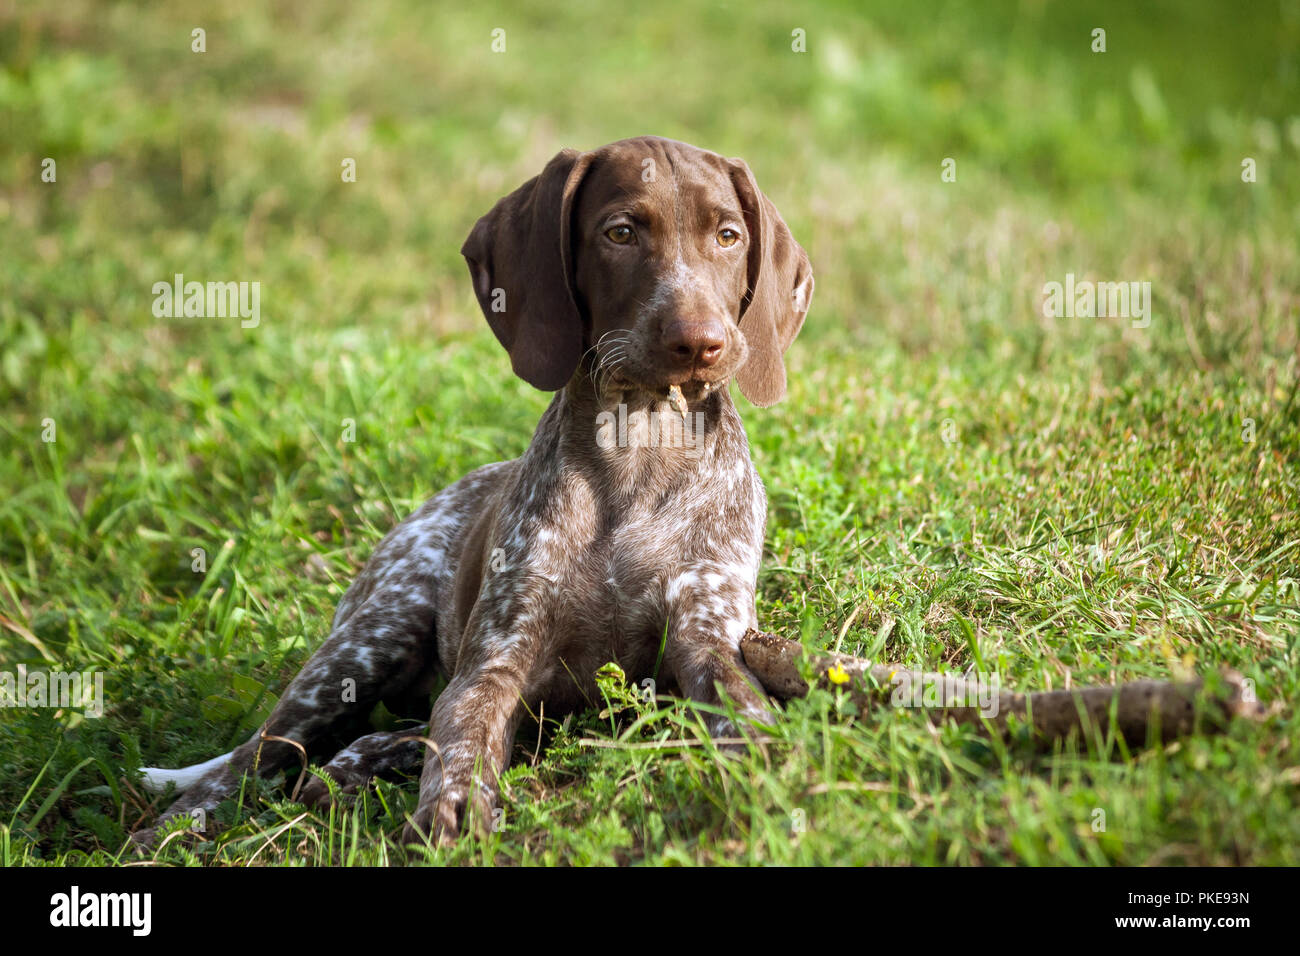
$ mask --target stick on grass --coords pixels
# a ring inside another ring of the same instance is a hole
[[[935,723],[951,720],[1006,734],[1015,725],[1032,728],[1033,738],[1043,746],[1076,733],[1108,727],[1113,711],[1116,727],[1130,746],[1144,746],[1155,733],[1163,743],[1194,732],[1220,732],[1235,718],[1259,719],[1264,713],[1240,674],[1227,670],[1208,682],[1200,679],[1174,682],[1145,680],[1121,684],[1039,692],[1017,692],[950,674],[915,671],[888,665],[872,665],[869,661],[833,652],[821,652],[812,659],[819,687],[843,687],[852,697],[861,715],[882,706],[918,707]],[[745,663],[770,695],[783,699],[805,696],[809,688],[796,663],[804,648],[798,642],[752,629],[741,639],[741,650]]]

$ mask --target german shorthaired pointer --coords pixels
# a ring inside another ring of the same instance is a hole
[[[462,248],[482,311],[521,379],[556,394],[522,458],[479,468],[435,496],[384,538],[337,608],[331,635],[287,688],[265,725],[234,752],[183,770],[145,770],[146,787],[160,792],[172,783],[183,794],[158,821],[212,807],[237,792],[245,772],[268,774],[298,763],[297,741],[309,754],[334,754],[323,768],[349,793],[383,772],[424,763],[416,811],[403,838],[449,841],[471,817],[481,826],[490,816],[518,725],[525,715],[558,715],[597,699],[594,672],[612,659],[635,681],[652,675],[662,646],[661,682],[693,700],[717,705],[723,692],[745,718],[769,722],[766,700],[740,658],[738,640],[755,622],[755,588],[765,530],[766,498],[727,386],[733,376],[749,401],[764,407],[785,397],[783,354],[802,326],[815,287],[810,262],[744,163],[671,140],[642,136],[583,153],[567,149],[478,221]],[[450,681],[433,706],[427,738],[414,739],[409,731],[370,733],[333,752],[360,731],[377,701],[402,714],[424,705],[439,674]],[[329,789],[313,777],[300,796],[307,805],[328,805]],[[716,714],[706,719],[714,737],[732,736],[739,729]]]

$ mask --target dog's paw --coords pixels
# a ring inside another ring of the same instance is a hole
[[[128,847],[140,855],[146,855],[154,850],[156,841],[156,828],[141,828],[131,833],[128,838]]]
[[[307,806],[318,809],[325,809],[337,802],[346,804],[378,778],[418,766],[423,754],[423,744],[413,730],[378,732],[361,737],[335,755],[304,783],[297,797],[298,801]],[[320,776],[322,772],[337,785],[333,788]]]
[[[755,748],[765,756],[767,752],[767,744],[762,735],[762,727],[773,723],[771,715],[765,711],[746,711],[738,722],[722,715],[713,715],[706,722],[710,735],[722,755],[729,757],[743,756]]]
[[[353,802],[355,795],[368,786],[372,778],[368,775],[352,773],[328,765],[320,769],[333,779],[336,785],[332,792],[325,780],[317,776],[311,777],[303,786],[297,797],[298,802],[312,809],[325,810],[336,804],[347,805]]]
[[[449,846],[455,843],[461,833],[465,812],[465,800],[454,795],[440,796],[433,805],[419,807],[409,820],[403,831],[402,843],[406,845],[420,845]]]
[[[128,836],[128,847],[141,855],[150,855],[165,846],[175,843],[191,846],[214,837],[224,828],[216,824],[204,809],[164,815],[154,822],[152,827],[137,829]]]
[[[422,802],[403,830],[402,843],[424,845],[430,842],[438,846],[451,846],[467,829],[480,838],[490,832],[496,793],[484,784],[480,783],[463,786],[443,786],[435,800]]]

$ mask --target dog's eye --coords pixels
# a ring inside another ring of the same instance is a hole
[[[635,242],[635,232],[628,226],[624,225],[620,225],[611,228],[604,233],[613,242],[617,244],[631,244]]]
[[[717,233],[717,241],[720,246],[727,247],[733,246],[740,238],[739,232],[730,228],[724,228]]]

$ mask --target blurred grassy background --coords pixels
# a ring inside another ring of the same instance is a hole
[[[480,318],[457,250],[474,220],[558,151],[651,132],[745,158],[814,261],[818,293],[805,331],[790,353],[791,400],[767,412],[743,409],[772,503],[759,618],[788,630],[850,627],[845,643],[912,664],[966,667],[982,659],[1024,686],[1169,673],[1171,667],[1231,664],[1253,673],[1275,698],[1295,699],[1299,437],[1296,395],[1300,256],[1300,3],[837,3],[499,4],[351,3],[0,3],[0,617],[0,661],[104,668],[112,707],[106,720],[74,726],[48,711],[0,714],[0,808],[11,808],[19,859],[112,850],[150,808],[120,780],[122,766],[204,759],[247,732],[324,632],[335,601],[380,535],[428,494],[475,465],[520,453],[547,398],[516,381]],[[522,860],[1296,862],[1294,720],[1267,735],[1189,746],[1174,770],[1087,760],[1028,794],[1017,780],[1041,765],[953,767],[968,738],[934,741],[896,714],[871,733],[835,725],[829,702],[792,716],[790,765],[745,791],[747,813],[718,798],[733,772],[667,762],[650,804],[620,783],[619,757],[556,752],[516,797],[550,822],[510,834],[486,856]],[[1065,277],[1152,282],[1155,320],[1144,330],[1117,319],[1044,319],[1041,287]],[[154,319],[151,286],[182,271],[188,279],[261,282],[261,326],[217,319]],[[853,805],[835,786],[891,768],[910,783]],[[21,798],[48,760],[34,803],[85,758],[94,760],[36,820]],[[791,841],[781,820],[792,805],[823,820],[821,836]],[[1085,809],[1129,806],[1127,828],[1098,839]],[[208,551],[208,574],[190,571],[194,547]],[[1258,182],[1242,183],[1242,158],[1257,160]],[[344,418],[357,420],[357,443],[339,441]],[[943,158],[956,159],[957,182],[940,182]],[[206,53],[190,52],[193,28],[206,29]],[[357,182],[340,181],[343,158],[356,159]],[[40,181],[44,158],[57,161],[57,183]],[[1106,29],[1106,53],[1091,52],[1093,28]],[[58,442],[40,441],[43,420],[57,422]],[[793,29],[806,30],[807,53],[791,51]],[[580,765],[588,789],[561,786]]]

